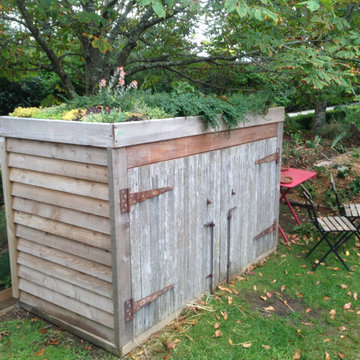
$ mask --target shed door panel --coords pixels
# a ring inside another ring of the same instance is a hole
[[[221,176],[220,172],[221,156],[220,150],[207,153],[154,164],[129,170],[129,187],[131,192],[136,192],[170,186],[174,187],[173,190],[132,206],[130,214],[130,224],[132,261],[131,266],[132,276],[133,298],[136,301],[166,287],[171,284],[175,284],[174,288],[136,313],[134,321],[134,336],[138,335],[172,313],[209,288],[210,261],[214,261],[214,269],[219,267],[217,227],[214,228],[214,259],[210,260],[210,229],[203,226],[213,220],[216,224],[219,218],[220,198],[219,188]]]
[[[256,161],[276,152],[277,142],[276,137],[222,150],[221,204],[222,212],[221,231],[222,237],[220,255],[220,279],[225,279],[227,274],[228,256],[230,260],[230,274],[239,273],[265,251],[275,246],[273,234],[269,234],[256,241],[253,240],[255,236],[273,223],[275,216],[276,203],[278,192],[274,191],[276,187],[276,162],[274,161],[256,164]],[[228,217],[230,208],[232,209],[230,220]]]

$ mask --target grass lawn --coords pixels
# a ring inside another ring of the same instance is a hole
[[[228,285],[219,286],[213,295],[208,294],[200,302],[190,305],[180,318],[127,356],[126,359],[255,359],[306,359],[310,360],[323,359],[360,359],[360,304],[357,293],[360,289],[359,265],[360,257],[360,244],[352,240],[341,252],[352,271],[347,272],[333,254],[329,256],[326,264],[320,266],[315,272],[311,272],[311,263],[324,249],[316,250],[309,261],[304,259],[304,254],[315,243],[311,240],[294,235],[295,244],[288,246],[280,244],[277,252],[270,256],[267,260],[238,277]],[[4,318],[0,324],[0,359],[113,359],[112,355],[53,326],[32,315]]]

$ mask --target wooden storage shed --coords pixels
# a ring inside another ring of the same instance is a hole
[[[250,120],[229,133],[224,127],[217,134],[211,129],[205,130],[199,117],[154,120],[129,123],[101,124],[0,117],[1,160],[11,264],[13,293],[23,307],[115,353],[126,353],[176,316],[189,301],[269,254],[276,248],[280,177],[280,159],[284,113],[283,108],[273,108],[265,115],[248,116]]]

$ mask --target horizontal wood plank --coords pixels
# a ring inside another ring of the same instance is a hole
[[[45,174],[28,170],[24,170],[15,168],[10,169],[10,181],[41,187],[58,191],[61,191],[73,194],[85,196],[102,200],[108,200],[109,198],[107,184],[82,180],[56,175]]]
[[[104,265],[111,266],[111,253],[108,251],[74,241],[31,228],[18,224],[16,228],[16,236],[27,240],[59,250],[68,253],[90,260],[91,260]]]
[[[23,212],[15,211],[14,216],[14,222],[18,224],[46,232],[61,237],[76,241],[85,244],[109,251],[111,250],[111,245],[110,236],[101,233],[71,225],[29,214]]]
[[[96,199],[78,195],[70,194],[65,192],[57,191],[14,182],[12,188],[12,195],[27,199],[33,200],[48,204],[55,205],[71,209],[104,217],[109,217],[109,203],[108,201]]]
[[[13,202],[13,209],[53,220],[72,225],[99,232],[110,235],[110,222],[108,218],[100,217],[95,215],[84,213],[69,209],[64,208],[35,201],[18,197],[14,197]]]
[[[79,257],[68,254],[58,250],[54,249],[20,238],[19,238],[17,247],[18,251],[26,252],[26,253],[46,260],[50,262],[70,268],[108,282],[112,282],[112,272],[110,267],[93,262]]]
[[[17,118],[8,116],[4,116],[0,118],[0,135],[5,137],[44,141],[80,145],[85,145],[97,147],[112,147],[114,142],[113,128],[113,124],[91,123],[56,120]]]
[[[198,116],[193,117],[182,117],[167,119],[157,119],[134,122],[127,122],[114,124],[115,142],[115,147],[122,147],[140,144],[160,141],[204,134],[214,133],[214,129],[210,128],[205,129],[205,122]],[[260,126],[265,124],[278,123],[284,121],[284,108],[275,108],[269,109],[267,114],[256,114],[247,116],[248,121],[244,122],[240,121],[237,128],[246,128],[250,126]],[[221,123],[219,131],[226,131],[228,130],[225,124]]]
[[[81,288],[69,283],[42,273],[35,270],[19,264],[18,272],[19,270],[19,277],[27,280],[37,284],[45,288],[47,288],[74,299],[84,304],[84,306],[89,305],[95,307],[108,313],[113,313],[113,303],[111,299],[95,293],[83,288]]]
[[[103,166],[80,163],[72,161],[60,160],[37,156],[13,153],[9,153],[9,166],[12,167],[35,171],[45,173],[70,177],[98,182],[107,183],[107,168]]]
[[[20,252],[17,260],[18,264],[23,265],[29,268],[43,273],[58,279],[62,280],[93,292],[104,296],[111,299],[112,297],[112,284],[102,280],[95,278],[91,276],[51,262],[35,256],[26,253]]]
[[[56,159],[74,161],[89,164],[107,166],[107,157],[105,149],[86,146],[80,146],[68,144],[52,143],[48,142],[9,138],[7,142],[7,151],[9,152],[32,155]]]
[[[188,137],[146,144],[131,146],[127,147],[127,152],[128,168],[132,168],[147,165],[158,162],[174,159],[229,147],[270,138],[277,136],[277,123],[273,123],[256,127],[252,127],[241,129],[237,129],[230,132],[224,132],[216,134],[208,134]]]
[[[61,307],[57,306],[42,299],[22,291],[20,292],[20,306],[28,311],[46,319],[47,320],[57,325],[62,326],[69,331],[82,336],[84,335],[91,341],[93,341],[94,336],[99,346],[108,345],[107,341],[114,342],[114,336],[113,329],[106,327]],[[103,343],[102,339],[106,339]]]

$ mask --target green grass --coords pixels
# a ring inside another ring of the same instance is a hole
[[[342,354],[345,359],[355,360],[360,358],[359,324],[360,320],[360,302],[353,297],[356,292],[360,293],[359,262],[360,249],[354,246],[354,241],[347,247],[349,251],[348,256],[344,253],[348,265],[353,271],[349,274],[333,255],[329,256],[326,264],[319,267],[315,272],[311,271],[311,260],[304,259],[304,253],[314,242],[307,244],[299,240],[297,245],[288,246],[280,245],[278,252],[274,254],[262,265],[258,266],[229,285],[223,286],[233,292],[219,290],[212,296],[208,295],[199,306],[205,309],[193,308],[187,311],[187,316],[174,324],[175,331],[169,328],[139,349],[132,353],[133,359],[147,351],[147,358],[156,359],[242,359],[250,360],[269,359],[292,359],[296,352],[300,349],[301,358],[310,360],[325,359],[327,352],[331,359],[340,359]],[[175,339],[179,340],[174,348],[169,350],[167,345],[172,343]],[[312,261],[325,249],[315,251]],[[329,311],[336,310],[333,320]],[[216,330],[220,330],[221,336],[215,337]],[[347,303],[351,303],[350,309],[343,308]],[[229,305],[229,296],[233,301]],[[227,312],[227,321],[223,318]]]
[[[164,330],[128,355],[127,359],[202,359],[233,359],[260,360],[264,359],[289,360],[300,350],[302,359],[314,360],[326,358],[326,353],[333,359],[340,359],[339,354],[343,355],[345,359],[360,360],[360,340],[359,336],[360,304],[355,293],[360,291],[359,263],[360,259],[360,251],[353,239],[347,246],[348,253],[340,251],[352,271],[348,273],[332,254],[327,259],[326,264],[320,266],[315,272],[311,271],[312,262],[324,251],[324,247],[315,251],[310,260],[304,258],[305,253],[315,242],[297,239],[297,243],[290,246],[279,245],[279,249],[265,261],[221,289],[217,289],[214,295],[207,294],[201,302],[188,307],[181,317]],[[0,323],[0,359],[113,359],[110,354],[74,337],[30,315],[19,319],[6,320]],[[344,305],[351,303],[350,309],[344,309]],[[333,309],[336,312],[332,319],[331,313]],[[215,336],[217,330],[221,331],[219,336]],[[44,349],[43,355],[37,355]]]

